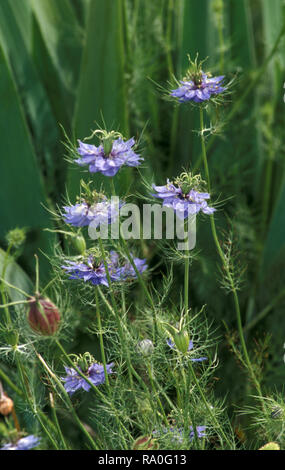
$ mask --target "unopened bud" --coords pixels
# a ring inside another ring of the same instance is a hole
[[[186,354],[188,350],[190,341],[188,333],[186,330],[183,329],[179,331],[174,333],[173,336],[174,341],[176,346],[178,350],[184,354]]]
[[[154,346],[153,342],[149,339],[144,339],[137,344],[137,349],[142,355],[146,356],[150,356],[154,351]]]
[[[48,336],[54,334],[58,330],[60,322],[60,314],[56,306],[47,298],[41,297],[43,296],[39,296],[34,298],[30,301],[30,305],[28,313],[28,319],[30,327],[35,331],[40,334]]]
[[[14,404],[12,400],[8,397],[4,395],[0,398],[0,414],[4,415],[2,416],[6,416],[8,415],[12,412]]]
[[[81,254],[85,253],[86,249],[86,244],[85,239],[82,235],[78,235],[74,237],[72,237],[72,243],[76,251],[80,254]]]

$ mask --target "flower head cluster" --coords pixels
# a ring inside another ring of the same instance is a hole
[[[78,390],[82,389],[87,392],[90,390],[91,386],[85,379],[81,377],[77,371],[73,368],[65,367],[65,369],[67,376],[61,378],[65,382],[64,386],[65,390],[71,395]],[[105,381],[105,374],[103,365],[96,362],[93,362],[83,373],[89,380],[95,386],[102,385]],[[111,363],[106,365],[107,374],[113,374],[112,368],[115,364]],[[77,367],[82,371],[82,370],[78,365]]]
[[[213,95],[217,95],[225,91],[226,89],[222,84],[224,76],[213,77],[208,73],[204,73],[202,70],[202,63],[197,63],[197,56],[194,62],[189,58],[190,66],[185,78],[179,81],[181,85],[176,89],[171,90],[171,96],[177,98],[179,102],[187,102],[191,101],[197,103],[201,103],[210,99]]]
[[[168,346],[172,349],[176,349],[176,345],[175,344],[172,340],[173,339],[168,338],[167,341]],[[194,362],[200,362],[204,361],[208,359],[207,357],[202,357],[198,358],[191,358],[191,361]],[[193,342],[191,339],[189,342],[188,348],[188,352],[192,350],[193,348]]]
[[[163,426],[161,430],[154,430],[152,434],[154,435],[161,436],[162,434],[166,434],[170,432],[173,433],[173,437],[172,441],[181,444],[183,443],[183,432],[184,432],[183,428],[172,427],[166,428],[168,427]],[[206,426],[198,426],[196,427],[197,437],[200,438],[206,437],[205,430],[206,430]],[[192,426],[190,426],[189,429],[190,433],[189,434],[189,440],[192,441],[195,435],[194,430]]]
[[[66,264],[61,267],[70,274],[70,279],[82,279],[86,282],[90,282],[94,285],[101,285],[109,286],[107,273],[103,261],[90,254],[86,261],[81,262],[69,260],[66,261]],[[137,277],[135,270],[129,261],[125,262],[122,264],[118,253],[111,251],[109,258],[107,261],[107,265],[111,282],[125,281]],[[133,262],[140,274],[147,269],[146,260],[138,258],[133,258]]]
[[[133,149],[135,142],[134,138],[124,141],[120,134],[113,132],[108,133],[105,131],[96,131],[92,134],[102,133],[101,144],[97,147],[94,145],[84,143],[79,140],[79,146],[77,151],[80,157],[74,161],[81,166],[88,166],[91,173],[99,172],[106,176],[112,177],[117,173],[121,166],[126,165],[132,167],[138,167],[143,159],[140,155],[135,153]]]
[[[41,440],[37,437],[33,435],[29,435],[20,439],[15,443],[9,443],[4,445],[0,450],[29,450],[39,445],[40,441]]]
[[[199,192],[195,187],[191,188],[191,182],[185,182],[177,178],[176,185],[168,180],[166,185],[160,186],[152,185],[153,189],[157,192],[152,195],[163,200],[163,206],[172,208],[180,219],[184,219],[201,211],[205,214],[210,215],[216,210],[208,206],[207,201],[210,197],[210,194],[206,192]]]

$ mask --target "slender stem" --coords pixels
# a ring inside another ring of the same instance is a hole
[[[21,381],[26,401],[28,404],[32,412],[36,417],[45,433],[50,441],[53,447],[57,450],[59,450],[59,448],[49,431],[43,423],[43,422],[37,411],[36,405],[32,403],[34,402],[33,401],[30,397],[30,392],[26,383],[24,372],[24,369],[20,359],[18,353],[16,353],[16,362]]]
[[[257,379],[250,360],[249,357],[246,345],[243,332],[240,308],[239,303],[236,287],[227,261],[224,253],[220,245],[217,234],[216,229],[214,216],[212,213],[210,216],[210,222],[212,234],[217,250],[223,264],[226,273],[230,283],[231,290],[233,294],[238,330],[244,357],[250,374],[260,398],[262,398],[261,388],[258,380]],[[207,180],[208,190],[209,194],[211,191],[211,187],[209,170],[208,166],[205,142],[203,131],[204,127],[203,116],[203,109],[204,108],[200,107],[200,125],[201,135],[202,153],[205,171]]]
[[[39,262],[38,257],[35,253],[34,257],[35,255],[36,263],[36,280],[35,289],[36,293],[39,293]]]
[[[4,258],[3,267],[1,275],[1,281],[2,281],[0,286],[2,302],[4,304],[6,304],[6,298],[4,285],[5,283],[4,277],[5,279],[6,270],[9,263],[9,256],[12,246],[10,243]],[[7,325],[9,326],[13,325],[12,324],[11,318],[8,306],[4,306],[6,318]]]
[[[189,254],[190,254],[189,250],[186,250],[185,256],[184,273],[184,314],[186,315],[188,314],[189,304]],[[186,219],[185,224],[186,226],[187,220],[187,219]],[[187,244],[188,242],[188,237],[187,239]]]
[[[126,356],[128,371],[129,379],[131,388],[133,388],[133,381],[131,369],[131,362],[130,358],[129,351],[126,345],[126,339],[124,335],[121,323],[121,318],[119,313],[114,295],[111,278],[106,258],[104,247],[101,238],[99,238],[100,249],[102,254],[103,260],[104,265],[110,290],[110,294],[113,307],[119,335],[122,347]]]
[[[188,432],[189,424],[188,414],[189,414],[191,419],[195,442],[199,450],[200,447],[198,435],[196,426],[194,418],[191,412],[191,406],[189,406],[190,399],[189,394],[190,382],[189,378],[190,374],[188,372],[187,377],[186,379],[186,377],[183,364],[183,356],[180,352],[179,354],[179,358],[180,368],[183,380],[184,386],[184,404],[183,408],[184,420],[184,433]]]
[[[104,345],[103,339],[102,328],[101,318],[99,302],[97,287],[96,289],[95,287],[96,310],[98,324],[99,336],[100,349],[102,361],[103,362],[104,372],[106,384],[109,395],[110,395],[110,386],[109,379],[107,371],[106,360]]]
[[[108,400],[103,393],[99,390],[97,386],[94,385],[86,375],[84,375],[82,371],[76,366],[68,355],[65,350],[59,342],[60,341],[56,340],[56,343],[59,348],[63,354],[65,358],[70,365],[90,386],[95,393],[101,398],[104,403],[111,407],[116,416],[117,411],[113,403]],[[128,436],[132,439],[132,437],[130,433],[125,426],[121,423],[121,425],[124,430]],[[124,441],[125,446],[126,444],[124,436],[125,435],[122,435]]]
[[[147,360],[146,364],[150,381],[153,392],[153,396],[155,396],[158,404],[161,410],[163,417],[165,423],[167,427],[169,426],[169,422],[168,421],[162,404],[154,384],[153,375],[150,363]]]
[[[93,449],[98,450],[98,446],[97,445],[85,427],[81,422],[75,411],[72,403],[69,396],[64,387],[60,381],[57,377],[52,371],[46,363],[40,354],[35,351],[38,358],[51,377],[58,386],[65,397],[66,403],[75,421],[78,425],[87,438],[90,444]]]
[[[54,401],[54,397],[52,393],[49,394],[53,419],[59,436],[64,450],[68,450],[68,447],[66,443],[60,427],[56,412],[55,404]]]
[[[216,426],[219,430],[225,442],[228,444],[229,448],[231,448],[232,444],[224,432],[221,426],[213,412],[206,398],[197,378],[191,362],[190,360],[189,363],[189,367],[191,374],[192,377],[197,388],[206,407],[208,412]]]
[[[24,394],[10,379],[6,374],[5,372],[0,369],[0,377],[6,382],[9,387],[17,393],[17,395],[21,396],[22,398],[24,395]]]
[[[19,288],[11,284],[3,278],[3,275],[0,279],[0,281],[6,285],[6,286],[11,288],[17,291],[22,294],[26,297],[29,298],[30,298],[34,297],[30,295],[26,293],[26,292]]]
[[[121,240],[123,244],[125,252],[129,261],[131,264],[136,274],[138,280],[143,289],[148,300],[152,308],[154,317],[153,339],[154,343],[155,343],[156,338],[158,329],[156,310],[153,299],[152,299],[142,275],[141,274],[138,270],[135,264],[126,242],[124,238],[122,236],[120,240]]]
[[[6,308],[11,306],[18,305],[22,304],[29,303],[29,301],[25,301],[21,300],[22,301],[17,301],[8,303],[6,304],[0,305],[0,309],[3,308],[5,308],[6,310]]]

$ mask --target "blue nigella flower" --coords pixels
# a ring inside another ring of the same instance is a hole
[[[168,179],[166,185],[162,186],[157,186],[153,184],[152,187],[157,193],[152,195],[163,200],[163,206],[168,207],[173,209],[179,218],[184,219],[201,211],[205,214],[209,215],[213,213],[216,209],[208,206],[206,200],[210,199],[210,195],[205,192],[199,192],[193,189],[189,190],[186,194],[183,192],[181,187],[177,187],[172,183]]]
[[[37,437],[33,435],[29,435],[20,439],[15,443],[9,443],[4,445],[0,450],[29,450],[39,445],[40,441],[41,440]]]
[[[168,337],[167,342],[168,346],[172,349],[176,349],[175,343],[169,338]],[[198,358],[191,358],[191,361],[194,362],[200,362],[204,361],[208,359],[207,357],[202,357]],[[191,339],[189,342],[188,351],[191,351],[193,348],[193,342]]]
[[[69,279],[82,279],[86,282],[90,282],[94,285],[103,285],[108,286],[107,276],[103,262],[95,263],[92,255],[90,255],[86,262],[78,262],[70,260],[66,260],[66,264],[61,267],[70,274]]]
[[[196,103],[200,103],[208,100],[214,95],[222,93],[227,88],[221,86],[224,76],[211,77],[205,73],[201,72],[195,79],[184,80],[180,81],[181,85],[180,87],[176,89],[171,91],[171,96],[178,98],[178,102],[185,102],[192,101]]]
[[[65,382],[64,387],[67,392],[71,395],[78,390],[82,389],[87,392],[90,390],[91,386],[86,380],[81,377],[75,369],[67,367],[65,369],[67,376],[60,378]],[[105,377],[104,368],[102,364],[94,363],[89,366],[87,372],[83,374],[96,386],[103,384],[105,381]],[[106,369],[108,374],[113,374],[112,367],[114,366],[114,362],[106,365]]]
[[[67,260],[65,265],[61,267],[70,274],[69,279],[82,279],[86,282],[90,282],[94,285],[101,285],[109,286],[107,275],[103,261],[96,262],[95,258],[91,254],[85,262],[78,262],[70,260]],[[116,282],[125,281],[129,279],[135,279],[137,276],[133,267],[129,261],[122,263],[117,252],[111,251],[109,260],[107,262],[111,282]],[[141,273],[147,269],[146,259],[134,258],[132,259],[139,273]]]
[[[120,137],[112,142],[112,146],[108,155],[105,152],[103,143],[97,147],[94,145],[84,143],[79,140],[79,147],[77,150],[81,158],[75,160],[76,163],[81,166],[89,166],[89,171],[92,173],[100,172],[104,175],[112,177],[117,173],[121,166],[126,165],[131,167],[135,167],[139,166],[143,158],[136,154],[132,148],[135,144],[134,138],[125,141]]]
[[[118,216],[119,210],[123,204],[122,202],[116,203],[112,201],[102,200],[101,202],[96,202],[91,205],[86,202],[82,202],[74,205],[75,206],[64,206],[65,214],[62,214],[65,222],[72,225],[76,227],[81,227],[89,225],[91,223],[94,228],[102,224],[110,224],[114,223]]]
[[[154,435],[161,436],[163,432],[163,434],[167,434],[169,431],[173,433],[174,436],[172,440],[173,442],[177,442],[181,444],[183,443],[183,428],[170,427],[170,428],[163,426],[161,430],[154,430],[152,434]],[[206,437],[205,430],[206,430],[206,426],[198,426],[196,427],[197,437],[200,438]],[[189,436],[189,440],[192,441],[195,435],[194,430],[192,426],[189,427],[190,432]]]

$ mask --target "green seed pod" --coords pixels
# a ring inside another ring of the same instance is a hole
[[[86,250],[86,243],[84,238],[82,235],[78,235],[74,237],[72,237],[72,243],[75,249],[79,254],[83,254]]]
[[[105,155],[109,155],[111,152],[113,146],[113,142],[114,138],[113,136],[109,136],[109,137],[103,139],[103,143],[104,153]]]
[[[187,331],[183,329],[173,334],[173,339],[177,348],[181,353],[186,354],[188,350],[190,339]]]
[[[14,347],[18,344],[19,334],[16,332],[12,330],[9,330],[7,334],[7,342],[13,347]]]

